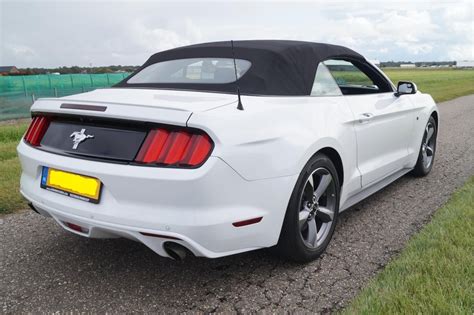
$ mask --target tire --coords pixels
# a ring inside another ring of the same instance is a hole
[[[324,251],[328,245],[332,237],[337,221],[339,210],[340,187],[336,169],[331,160],[323,154],[318,153],[312,157],[303,169],[298,179],[290,199],[278,243],[275,248],[278,254],[289,260],[300,262],[309,262],[319,257]]]
[[[428,175],[433,167],[436,150],[437,131],[437,127],[435,119],[431,115],[424,130],[424,132],[417,161],[412,173],[414,176],[421,177]]]

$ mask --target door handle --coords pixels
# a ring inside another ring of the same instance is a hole
[[[366,123],[370,122],[374,115],[371,113],[362,113],[360,118],[359,119],[359,123]]]

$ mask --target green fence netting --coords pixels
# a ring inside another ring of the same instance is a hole
[[[50,74],[46,75],[6,76],[0,76],[0,120],[17,119],[15,118],[29,117],[29,110],[34,100],[43,97],[60,97],[93,90],[99,88],[108,87],[120,81],[129,75],[129,73],[111,73],[109,74],[79,74],[57,75]]]

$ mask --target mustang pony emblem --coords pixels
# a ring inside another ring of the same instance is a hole
[[[79,144],[89,138],[94,138],[94,135],[86,135],[85,133],[86,129],[81,129],[81,131],[76,131],[71,134],[70,137],[73,138],[74,145],[73,145],[72,149],[76,150]]]

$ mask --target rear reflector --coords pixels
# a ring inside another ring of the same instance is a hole
[[[209,156],[213,148],[213,144],[208,135],[202,132],[187,130],[170,131],[162,128],[150,130],[135,160],[137,163],[152,164],[156,164],[170,166],[195,167],[201,165]]]
[[[65,222],[66,226],[70,228],[72,230],[82,233],[88,233],[88,229],[84,228],[81,227],[81,226],[71,223]]]
[[[259,217],[255,218],[242,221],[240,221],[232,223],[233,226],[236,227],[240,227],[253,224],[259,223],[262,219],[262,217]]]
[[[50,123],[50,119],[48,117],[42,116],[36,116],[38,117],[34,117],[24,137],[24,140],[28,143],[33,146],[39,146],[44,135]]]

